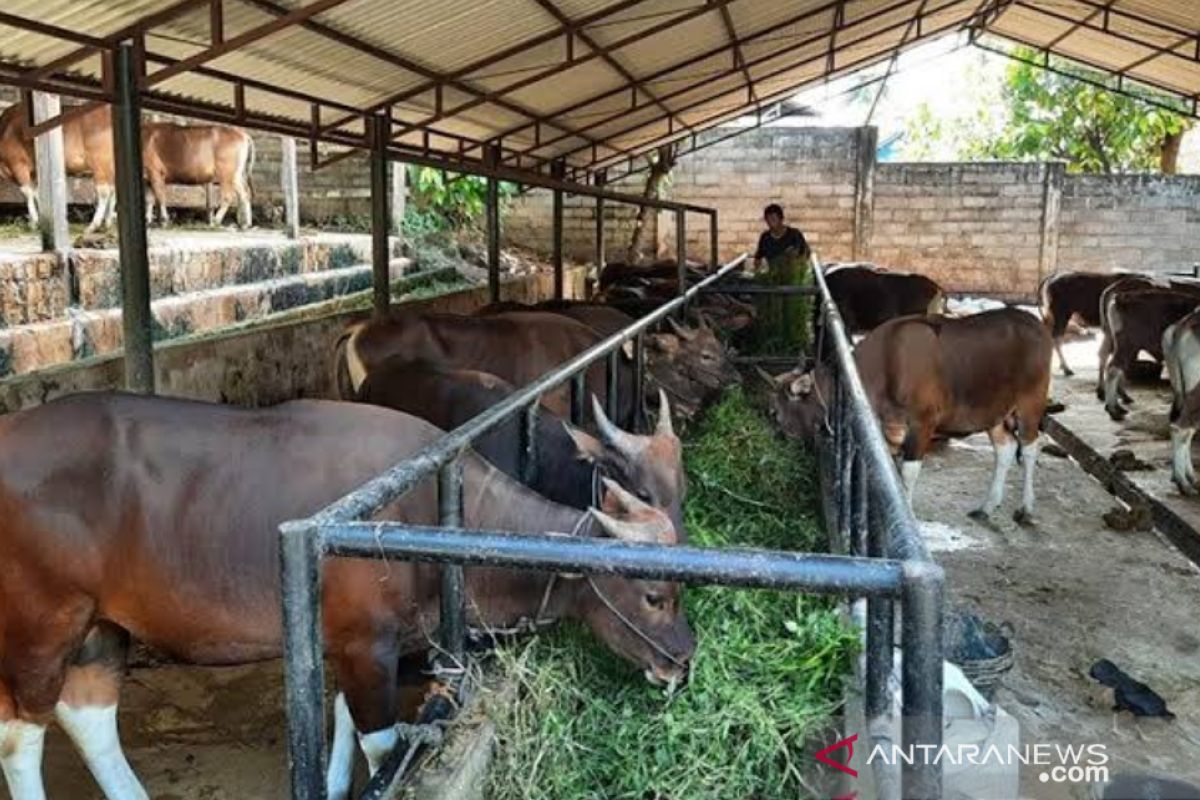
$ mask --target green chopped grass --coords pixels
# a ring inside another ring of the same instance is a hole
[[[577,628],[564,628],[501,651],[500,666],[518,685],[521,699],[495,711],[500,740],[487,796],[493,800],[550,800],[616,798],[634,800],[766,800],[812,796],[804,776],[812,771],[805,744],[828,726],[837,709],[856,639],[827,600],[774,592],[705,588],[689,590],[685,605],[699,644],[689,684],[671,699]],[[778,437],[764,415],[736,390],[714,409],[686,441],[685,458],[691,484],[685,513],[692,543],[708,546],[754,546],[808,551],[823,549],[815,460],[809,452]]]

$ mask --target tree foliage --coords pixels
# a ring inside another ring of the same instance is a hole
[[[429,227],[444,229],[460,229],[477,225],[484,214],[487,186],[486,179],[476,176],[448,173],[435,168],[409,165],[408,170],[408,180],[410,195],[418,213],[428,221]],[[513,184],[500,182],[500,196],[502,202],[515,195],[517,190]]]
[[[909,151],[947,150],[960,159],[1062,160],[1072,172],[1111,173],[1158,171],[1173,172],[1179,141],[1192,122],[1180,114],[1095,84],[1111,84],[1112,78],[1099,71],[1055,59],[1053,72],[1037,66],[1038,52],[1025,48],[1016,48],[998,93],[983,91],[982,102],[960,118],[945,120],[932,116],[927,106],[919,109],[908,122]],[[1175,102],[1168,96],[1126,87],[1129,91],[1161,105]]]

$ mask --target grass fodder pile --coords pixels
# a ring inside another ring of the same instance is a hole
[[[856,640],[827,600],[779,592],[705,588],[688,590],[685,603],[698,643],[689,684],[672,697],[644,682],[636,672],[577,628],[564,628],[511,647],[500,654],[501,667],[517,682],[521,699],[494,711],[500,738],[487,796],[496,800],[590,798],[685,800],[773,799],[811,796],[806,781],[805,743],[828,724],[837,707]],[[686,443],[685,456],[690,483],[686,517],[693,543],[708,546],[753,546],[812,551],[822,542],[815,463],[809,452],[777,437],[768,420],[736,391],[714,409]]]

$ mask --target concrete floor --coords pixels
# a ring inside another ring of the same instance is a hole
[[[999,623],[1012,624],[1016,663],[997,694],[997,701],[1021,723],[1022,744],[1104,744],[1110,757],[1110,777],[1126,771],[1179,778],[1200,786],[1200,631],[1195,610],[1200,609],[1200,570],[1155,532],[1118,533],[1107,529],[1100,516],[1119,503],[1071,460],[1045,456],[1038,462],[1036,528],[1016,526],[1010,519],[1019,502],[1019,468],[1014,468],[1008,482],[1008,496],[990,527],[968,519],[966,513],[980,503],[992,470],[992,449],[983,435],[950,444],[926,460],[914,505],[936,559],[947,569],[949,601]],[[1106,454],[1113,446],[1129,447],[1157,468],[1135,476],[1156,494],[1174,496],[1168,485],[1166,444],[1155,435],[1165,426],[1165,402],[1161,389],[1136,389],[1137,410],[1122,427],[1110,422],[1090,391],[1092,379],[1082,367],[1094,363],[1095,342],[1080,342],[1067,355],[1080,374],[1071,381],[1055,378],[1055,392],[1069,407],[1058,419]],[[1177,716],[1175,720],[1138,719],[1111,711],[1111,700],[1087,674],[1092,663],[1105,657],[1160,693]],[[1088,797],[1089,786],[1040,783],[1038,767],[1025,767],[1021,778],[1022,797],[1050,800]],[[1180,499],[1176,503],[1200,521],[1200,504]]]

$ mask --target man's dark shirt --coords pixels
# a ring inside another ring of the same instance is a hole
[[[764,231],[760,237],[755,258],[762,258],[769,261],[791,249],[795,249],[798,255],[803,256],[807,255],[809,250],[806,240],[800,231],[792,227],[788,226],[781,237],[777,238],[772,235],[770,230]]]

